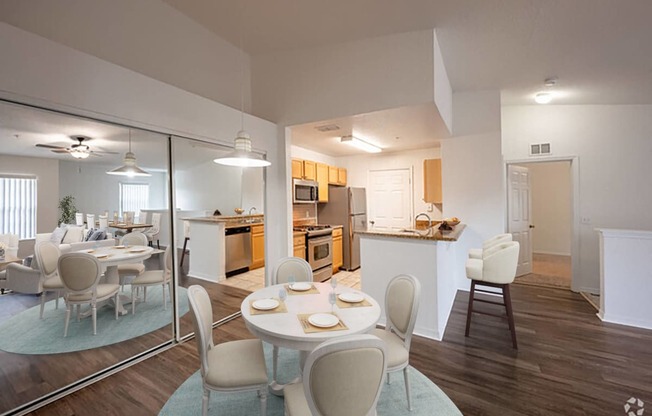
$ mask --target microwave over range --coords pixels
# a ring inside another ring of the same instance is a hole
[[[316,203],[318,200],[318,183],[314,181],[310,181],[298,179],[293,179],[293,203]]]

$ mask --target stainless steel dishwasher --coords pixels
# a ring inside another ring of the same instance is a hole
[[[227,274],[234,271],[247,268],[251,265],[251,228],[248,226],[244,226],[238,227],[227,228],[225,231],[225,240],[226,272]]]

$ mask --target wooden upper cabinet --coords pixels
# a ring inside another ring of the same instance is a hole
[[[338,179],[338,168],[334,166],[329,166],[328,169],[328,180],[329,184],[333,185],[337,185],[339,184]]]
[[[347,170],[344,168],[338,168],[338,184],[344,186],[347,184]]]
[[[309,180],[316,180],[316,164],[314,161],[304,160],[303,163],[303,175],[304,179]]]
[[[442,182],[441,163],[441,159],[429,159],[424,161],[424,194],[423,198],[424,202],[429,203],[441,204],[443,199],[442,196]]]
[[[292,178],[301,179],[303,178],[303,161],[298,159],[292,159]]]
[[[329,182],[329,166],[325,164],[320,163],[316,163],[316,180],[318,184],[318,202],[328,202],[329,198],[328,186]]]

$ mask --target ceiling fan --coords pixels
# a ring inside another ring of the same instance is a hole
[[[46,144],[36,144],[36,147],[50,148],[53,153],[69,153],[73,157],[79,159],[84,159],[90,156],[101,156],[101,154],[119,154],[116,152],[91,150],[89,146],[83,143],[86,140],[90,140],[92,139],[86,136],[77,135],[69,137],[79,142],[68,147]]]

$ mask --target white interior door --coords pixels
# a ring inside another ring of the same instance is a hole
[[[516,275],[519,276],[532,272],[531,217],[532,210],[531,205],[530,177],[528,169],[520,166],[508,165],[508,230],[512,235],[514,241],[519,241],[520,247],[519,260]]]
[[[411,227],[412,198],[411,169],[394,169],[392,170],[375,170],[369,171],[368,178],[368,218],[370,226],[373,220],[373,229],[386,230],[397,230]]]

